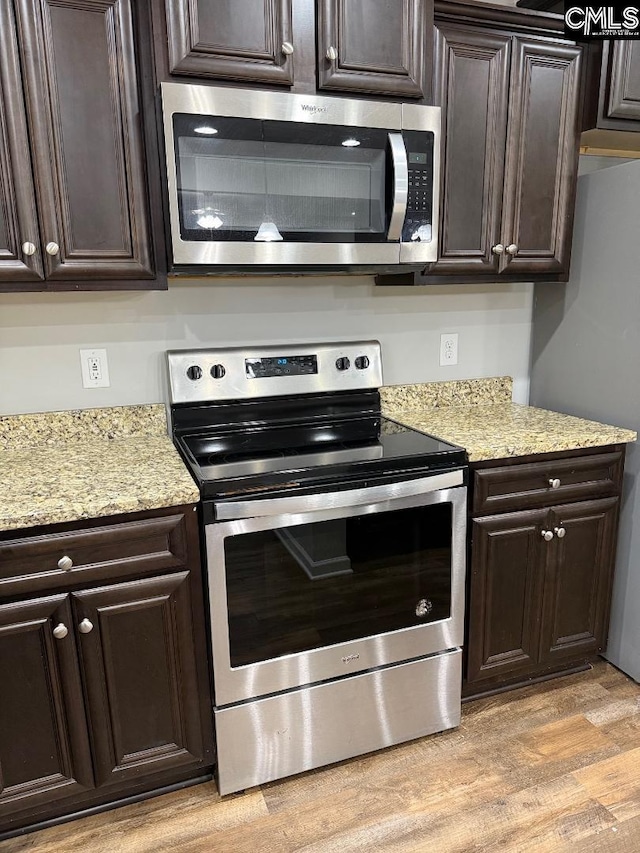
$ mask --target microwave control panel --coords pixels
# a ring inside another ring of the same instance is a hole
[[[403,131],[403,136],[407,152],[408,176],[407,210],[402,235],[402,242],[430,242],[433,210],[433,150],[434,138],[431,132]]]

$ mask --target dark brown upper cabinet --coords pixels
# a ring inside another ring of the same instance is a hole
[[[608,118],[640,121],[640,43],[636,40],[616,41],[609,44],[611,56],[611,65],[610,88],[608,102]]]
[[[436,4],[433,65],[433,102],[442,108],[442,156],[439,260],[418,275],[378,276],[378,284],[421,284],[473,281],[530,280],[537,278],[562,281],[568,277],[577,174],[580,129],[579,120],[582,48],[562,38],[562,18],[511,9],[439,0]]]
[[[17,41],[12,11],[8,3],[0,3],[0,281],[37,281],[43,278],[42,257],[35,249],[40,243],[30,154],[25,142],[27,134]]]
[[[511,74],[501,241],[505,251],[500,254],[500,271],[529,274],[568,274],[577,178],[579,139],[579,108],[581,47],[541,43],[533,39],[514,39]]]
[[[589,42],[586,55],[585,100],[583,116],[583,144],[595,148],[603,148],[637,150],[640,146],[640,137],[621,136],[614,131],[640,132],[640,43],[637,39]]]
[[[491,273],[496,274],[561,274],[568,270],[578,156],[578,103],[581,48],[534,39],[514,37],[471,27],[447,24],[436,27],[435,99],[443,108],[443,163],[440,260],[428,270],[429,274]]]
[[[442,223],[439,262],[431,268],[435,273],[498,273],[500,258],[490,249],[500,242],[505,150],[507,127],[509,71],[511,52],[511,40],[509,36],[482,30],[451,26],[441,26],[436,29],[435,56],[436,102],[442,105],[443,175]]]
[[[318,89],[361,93],[369,93],[406,98],[423,98],[425,94],[425,53],[428,48],[427,38],[432,26],[433,7],[425,0],[318,0]]]
[[[297,93],[314,93],[318,90],[384,97],[426,100],[430,93],[430,46],[433,21],[433,0],[152,0],[157,78],[163,80],[186,76],[204,81],[288,86]]]
[[[169,69],[172,74],[288,85],[293,84],[294,53],[291,0],[165,0],[169,57]]]
[[[5,176],[5,223],[0,225],[0,242],[7,243],[31,276],[48,280],[47,289],[62,289],[62,282],[74,282],[73,288],[96,287],[96,281],[109,281],[113,287],[155,286],[141,281],[154,278],[140,107],[133,34],[131,0],[15,0],[2,4],[2,25],[0,29],[2,104],[0,108],[0,174]],[[15,81],[17,54],[21,60],[23,98]],[[8,268],[1,280],[22,281],[28,273],[12,275]],[[23,151],[11,153],[19,137]]]

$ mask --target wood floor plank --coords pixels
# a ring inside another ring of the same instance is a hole
[[[596,763],[573,773],[573,777],[582,785],[589,794],[603,804],[618,820],[623,821],[640,816],[640,747],[624,752],[619,755]]]
[[[221,799],[212,782],[0,843],[0,853],[216,853],[472,853],[640,853],[640,687],[605,662],[588,672],[466,704],[460,728]]]
[[[564,762],[579,755],[604,752],[613,749],[617,751],[615,743],[600,732],[598,728],[583,715],[574,715],[536,728],[518,737],[517,741],[526,753],[527,763],[535,765],[551,761]]]

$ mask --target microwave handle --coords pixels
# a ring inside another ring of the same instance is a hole
[[[413,496],[463,485],[464,479],[462,470],[441,473],[422,478],[351,490],[291,497],[242,501],[215,502],[215,520],[234,520],[255,517],[277,516],[287,513],[300,514],[323,510],[359,506]]]
[[[391,214],[387,236],[388,241],[399,241],[401,237],[407,209],[408,189],[408,166],[406,150],[402,134],[397,132],[388,133],[393,171],[393,198]]]

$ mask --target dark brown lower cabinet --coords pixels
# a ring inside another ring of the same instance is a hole
[[[76,795],[95,787],[79,669],[73,632],[67,629],[72,623],[69,595],[57,595],[0,607],[0,831],[6,817],[17,811]],[[57,639],[66,630],[65,639]]]
[[[39,596],[17,601],[0,598],[0,837],[14,829],[206,775],[214,762],[210,686],[196,514],[190,506],[63,527],[8,537],[0,533],[0,576],[14,580],[8,588],[26,592],[20,582],[29,566],[22,558],[26,550],[51,564],[47,591],[39,592],[40,570],[34,580]],[[92,558],[79,546],[91,542],[104,545]],[[57,569],[60,554],[73,565]],[[136,532],[136,560],[131,560],[132,538]],[[112,560],[103,562],[105,542]],[[111,571],[118,582],[109,584]]]
[[[191,606],[188,572],[99,588],[73,594],[83,678],[86,685],[88,713],[93,742],[96,783],[101,785],[119,780],[125,781],[168,767],[179,767],[197,762],[203,758],[203,742],[198,702],[192,701],[197,697],[196,654],[191,627]]]
[[[471,523],[471,553],[469,581],[467,662],[464,695],[472,696],[582,665],[605,648],[616,545],[619,494],[605,498],[474,518]],[[514,478],[513,501],[521,499]],[[523,477],[531,466],[522,465]],[[612,484],[612,491],[620,487]]]

